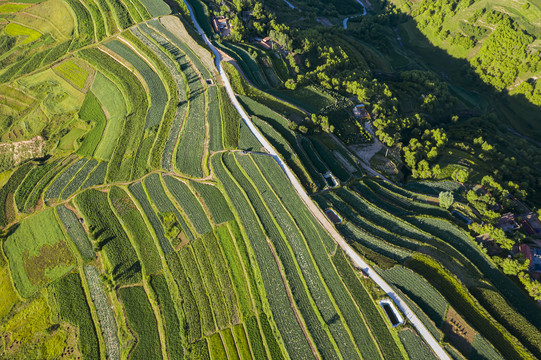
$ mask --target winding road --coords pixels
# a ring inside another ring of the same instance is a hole
[[[383,278],[382,278],[355,252],[338,232],[321,210],[314,203],[291,170],[282,160],[274,148],[260,132],[253,123],[248,115],[241,106],[234,93],[229,80],[221,64],[221,56],[219,52],[209,40],[195,18],[193,10],[186,0],[183,0],[189,10],[192,21],[196,29],[215,56],[215,63],[221,76],[228,95],[232,103],[246,124],[263,146],[277,162],[283,170],[298,194],[307,206],[310,211],[350,258],[356,267],[360,269],[376,283],[395,303],[405,316],[412,324],[437,356],[442,360],[452,360],[449,356],[438,342],[431,334],[409,307],[398,295]]]

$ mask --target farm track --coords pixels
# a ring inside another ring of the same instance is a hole
[[[312,214],[333,238],[342,248],[354,263],[356,267],[362,269],[376,284],[382,288],[385,292],[397,305],[431,348],[438,357],[443,360],[451,360],[449,356],[438,342],[409,307],[390,286],[387,282],[382,279],[346,242],[327,218],[313,202],[291,170],[281,159],[276,151],[267,140],[259,131],[253,123],[236,98],[228,78],[221,64],[221,56],[217,50],[208,39],[196,19],[193,10],[189,4],[184,0],[185,5],[188,7],[192,21],[200,35],[215,55],[215,62],[222,76],[228,94],[233,104],[250,130],[256,137],[269,153],[273,156],[285,173],[295,189]]]

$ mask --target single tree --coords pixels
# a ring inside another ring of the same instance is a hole
[[[450,191],[443,191],[439,193],[439,199],[440,207],[444,208],[445,209],[449,209],[454,202],[454,196],[452,192]]]

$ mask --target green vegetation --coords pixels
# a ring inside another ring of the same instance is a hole
[[[106,193],[96,190],[87,190],[76,197],[75,202],[80,212],[81,212],[90,231],[90,237],[96,250],[105,254],[107,261],[107,270],[111,275],[114,281],[120,285],[135,283],[141,281],[141,266],[136,253],[131,244],[123,228],[110,208]]]
[[[59,278],[71,270],[74,263],[74,258],[66,243],[66,239],[56,219],[53,208],[32,216],[25,220],[20,225],[7,239],[3,245],[5,254],[7,258],[14,283],[21,296],[28,297],[44,285]],[[40,229],[39,234],[34,229]]]
[[[89,71],[86,65],[79,60],[75,58],[71,58],[67,60],[62,62],[54,67],[55,72],[56,72],[61,76],[72,84],[80,90],[84,90],[86,86],[87,80],[90,75]],[[85,106],[83,102],[83,107]]]
[[[84,158],[80,158],[75,162],[65,169],[53,182],[44,195],[44,199],[55,199],[59,198],[62,191],[71,180],[83,167],[88,161],[88,160]]]
[[[43,164],[39,164],[39,165],[30,170],[16,191],[14,200],[17,206],[18,211],[21,212],[25,209],[25,204],[30,195],[40,181],[59,163],[59,160],[53,160]]]
[[[23,45],[34,41],[40,38],[42,35],[41,33],[35,30],[16,23],[9,23],[4,29],[5,33],[11,36],[21,36],[25,37],[21,44]],[[11,4],[5,4],[2,6],[9,5]],[[10,5],[15,5],[14,3]]]
[[[432,353],[425,343],[421,339],[419,336],[409,329],[406,329],[399,332],[399,336],[410,358],[414,358],[433,359],[439,359],[436,355]]]
[[[229,207],[229,206],[219,188],[213,185],[193,181],[189,184],[191,184],[197,192],[202,198],[211,215],[213,220],[215,224],[219,224],[227,222],[233,219],[233,215]]]
[[[137,337],[137,341],[131,353],[131,358],[136,359],[161,359],[161,348],[156,319],[153,311],[146,294],[145,289],[139,286],[119,288],[119,297],[123,305],[130,328],[134,331]]]
[[[71,273],[54,283],[54,289],[55,299],[60,310],[60,317],[78,327],[79,331],[79,346],[83,359],[95,359],[100,356],[99,351],[98,339],[96,333],[96,331],[86,297],[84,293],[80,278],[77,273]]]
[[[180,323],[174,303],[164,277],[160,275],[150,277],[150,283],[154,292],[156,293],[158,302],[161,309],[163,319],[165,323],[165,328],[167,344],[169,358],[182,360],[184,354],[181,339],[181,332]]]
[[[33,168],[34,164],[28,163],[21,166],[16,170],[12,173],[9,179],[5,185],[0,189],[0,200],[4,205],[0,207],[0,226],[5,227],[9,223],[15,220],[15,202],[14,193],[16,192],[17,188],[23,181],[28,172]]]
[[[84,260],[93,260],[96,256],[91,243],[87,235],[85,230],[79,220],[76,214],[65,206],[61,205],[56,208],[57,213],[67,232],[71,240],[75,245]]]

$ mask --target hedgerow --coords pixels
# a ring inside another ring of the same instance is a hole
[[[125,229],[130,234],[134,244],[138,250],[140,258],[147,274],[151,274],[159,272],[162,268],[161,258],[147,227],[139,211],[131,199],[125,191],[118,187],[114,186],[109,190],[109,198],[112,206],[115,210]]]
[[[78,338],[79,348],[84,359],[96,359],[100,357],[98,338],[88,303],[82,287],[81,280],[77,273],[70,273],[59,280],[53,285],[56,302],[60,311],[60,316],[68,322],[78,327]]]
[[[489,341],[499,350],[504,357],[509,358],[528,358],[529,356],[525,349],[499,324],[490,319],[483,308],[478,305],[464,286],[457,279],[452,276],[438,263],[425,255],[415,254],[406,263],[407,266],[424,277],[449,301],[451,305]]]
[[[130,328],[136,333],[137,342],[130,354],[130,359],[139,359],[143,360],[150,359],[162,359],[160,342],[156,320],[155,316],[144,289],[140,286],[133,286],[131,287],[125,287],[118,290],[118,294],[123,306]]]
[[[178,315],[166,281],[163,275],[154,275],[150,277],[150,283],[157,297],[158,304],[161,310],[165,325],[165,331],[167,344],[168,354],[171,359],[177,359],[182,360],[184,356],[184,353],[182,344],[181,329]]]
[[[5,205],[0,206],[0,227],[3,227],[15,219],[15,203],[14,194],[18,186],[22,183],[24,179],[28,174],[28,173],[36,164],[28,162],[22,165],[15,170],[6,183],[0,190],[0,203]]]
[[[136,253],[121,225],[112,211],[109,206],[106,193],[95,190],[87,190],[76,197],[75,202],[83,215],[88,225],[90,232],[90,236],[98,250],[103,250],[109,263],[111,274],[118,285],[135,283],[141,281],[141,266]]]
[[[189,282],[177,253],[173,252],[166,257],[168,266],[175,281],[181,297],[183,299],[182,304],[183,314],[184,312],[182,327],[186,336],[188,343],[192,343],[198,340],[202,336],[201,325],[201,318],[199,314],[199,309],[192,291]]]

